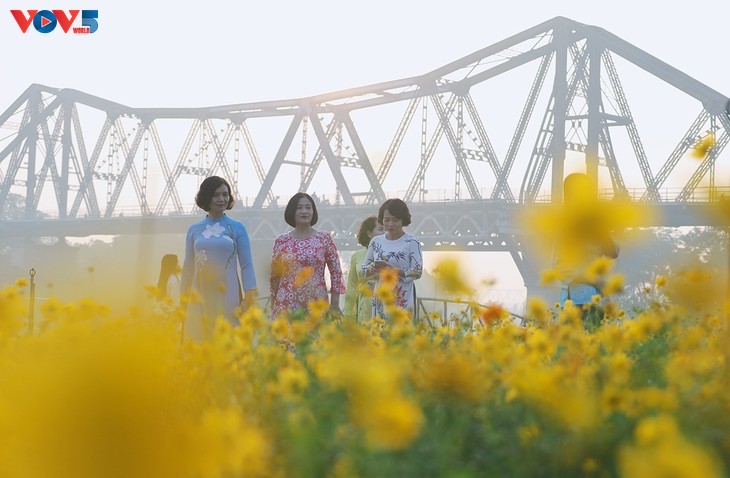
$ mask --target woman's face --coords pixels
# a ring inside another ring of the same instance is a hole
[[[400,235],[403,231],[403,221],[390,213],[390,211],[386,209],[383,215],[383,226],[386,232],[389,236]]]
[[[380,224],[376,222],[374,228],[371,230],[367,232],[368,237],[371,239],[376,236],[383,234],[385,232],[383,226]]]
[[[222,214],[227,210],[230,199],[230,195],[227,187],[224,183],[215,190],[211,200],[209,207],[209,212],[215,214],[213,215],[218,215]]]
[[[312,204],[307,197],[301,197],[298,201],[295,213],[295,225],[311,225],[313,214],[313,208]]]

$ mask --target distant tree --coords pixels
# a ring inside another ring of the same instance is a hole
[[[663,300],[661,294],[656,294],[655,283],[658,276],[664,276],[670,280],[687,267],[700,267],[711,276],[714,284],[726,282],[728,275],[728,232],[722,229],[710,227],[697,227],[690,229],[660,228],[649,228],[628,230],[620,239],[621,251],[616,271],[625,276],[626,288],[619,301],[628,309],[643,309],[653,300]]]
[[[0,220],[13,220],[28,219],[26,212],[26,204],[25,197],[18,194],[10,193],[2,204],[0,204]],[[34,214],[30,217],[31,219],[48,217],[48,215],[39,211],[34,211]]]

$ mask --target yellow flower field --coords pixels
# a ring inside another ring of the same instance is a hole
[[[652,288],[668,298],[636,314],[626,314],[609,297],[621,290],[621,276],[607,276],[606,299],[595,300],[603,313],[596,327],[585,327],[579,310],[569,303],[560,311],[536,298],[529,300],[526,325],[519,325],[500,305],[474,306],[472,320],[453,326],[412,322],[409,313],[395,314],[391,323],[376,318],[365,325],[339,321],[327,316],[324,304],[311,304],[309,317],[291,322],[282,316],[272,320],[257,308],[242,313],[237,329],[220,319],[209,342],[180,341],[181,309],[162,316],[150,310],[116,311],[90,300],[66,304],[49,299],[39,311],[39,329],[30,337],[26,332],[28,284],[21,280],[0,292],[0,477],[323,477],[482,476],[709,477],[727,476],[730,463],[730,375],[726,366],[730,355],[726,312],[687,306],[686,288],[703,280],[701,273],[687,273],[679,277],[659,277]],[[456,280],[451,289],[467,290],[452,262],[440,268],[444,280]],[[609,264],[591,264],[591,274],[610,275]]]

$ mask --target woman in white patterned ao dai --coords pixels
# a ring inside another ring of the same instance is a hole
[[[397,273],[398,281],[394,291],[395,299],[395,305],[414,314],[416,310],[416,290],[414,281],[422,276],[423,262],[420,241],[414,236],[405,232],[403,228],[411,223],[411,216],[407,206],[401,199],[388,199],[379,209],[378,219],[386,231],[384,235],[374,237],[371,241],[362,267],[365,275],[369,277],[377,276],[375,287],[376,292],[381,284],[380,272],[388,268],[392,269]],[[387,319],[386,305],[374,293],[373,300],[373,316],[377,316]]]

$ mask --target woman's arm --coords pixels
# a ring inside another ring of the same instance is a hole
[[[191,289],[195,272],[195,262],[194,243],[192,227],[188,229],[186,236],[185,253],[180,284],[180,290],[181,294],[189,294]]]
[[[400,270],[399,274],[404,282],[411,282],[420,278],[422,274],[423,264],[422,254],[420,242],[417,238],[411,236],[406,242],[405,252],[408,254],[409,264],[407,268]]]
[[[276,297],[278,290],[282,272],[284,266],[282,262],[281,254],[282,242],[280,237],[276,238],[273,248],[272,254],[270,278],[270,300],[272,304]]]
[[[339,301],[340,295],[346,292],[344,284],[341,266],[338,252],[334,241],[329,233],[325,233],[324,243],[325,249],[325,259],[328,270],[329,269],[331,281],[331,294],[330,309],[339,312]]]
[[[601,248],[601,254],[609,258],[617,258],[619,252],[619,248],[617,243],[611,238],[610,234],[607,230],[605,234],[601,239],[600,250]]]
[[[241,304],[244,308],[244,310],[246,310],[253,305],[257,298],[257,289],[249,289],[244,291],[244,300],[242,304]]]
[[[365,278],[370,278],[376,276],[381,268],[375,261],[375,250],[376,238],[373,238],[370,242],[366,254],[365,258],[361,267],[362,273]]]
[[[244,225],[239,223],[236,238],[239,265],[241,272],[241,280],[243,289],[247,292],[252,290],[256,290],[257,286],[255,276],[255,271],[252,256],[249,236]]]
[[[341,294],[335,292],[331,292],[330,311],[336,313],[341,314],[339,303],[340,301],[340,296]]]

